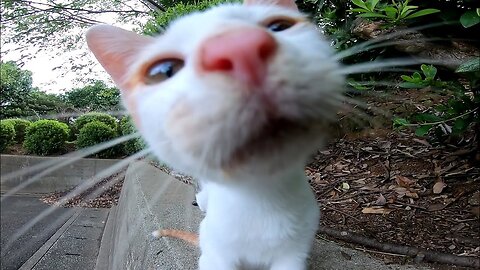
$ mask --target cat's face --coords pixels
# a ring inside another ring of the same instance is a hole
[[[304,16],[297,11],[293,1],[280,1],[275,5],[263,5],[257,0],[244,5],[227,5],[187,16],[176,21],[160,36],[155,38],[143,37],[111,26],[99,26],[90,30],[87,37],[89,46],[120,88],[126,105],[142,134],[159,158],[180,169],[195,175],[210,176],[222,171],[231,174],[254,170],[269,171],[296,162],[303,163],[309,154],[316,149],[326,136],[326,120],[335,114],[332,97],[339,94],[345,80],[338,72],[339,66],[331,57],[332,51],[315,26],[307,21]]]

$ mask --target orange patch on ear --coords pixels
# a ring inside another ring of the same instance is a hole
[[[109,74],[117,86],[123,90],[132,90],[132,82],[126,80],[125,76],[127,76],[132,65],[136,60],[140,53],[147,46],[153,43],[155,39],[151,37],[143,36],[117,27],[106,25],[98,25],[89,29],[86,35],[87,43],[89,47],[99,62]]]

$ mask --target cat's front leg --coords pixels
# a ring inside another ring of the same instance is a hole
[[[229,261],[227,258],[223,258],[217,255],[216,257],[214,254],[204,254],[202,253],[199,260],[199,270],[235,270],[237,269],[235,264],[233,261]]]
[[[272,264],[270,270],[306,270],[307,259],[303,256],[301,256],[293,254],[286,254],[280,258],[276,259]]]

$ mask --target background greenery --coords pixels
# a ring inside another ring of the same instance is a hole
[[[34,56],[36,52],[22,50],[32,46],[42,50],[49,50],[53,46],[66,52],[79,49],[85,43],[83,39],[84,31],[71,31],[75,29],[83,29],[100,22],[101,14],[108,14],[115,17],[119,24],[132,24],[137,26],[136,31],[150,35],[161,33],[172,20],[189,13],[222,3],[227,0],[180,1],[166,0],[103,1],[93,0],[86,1],[56,0],[45,2],[2,0],[1,16],[2,44],[17,43],[24,56],[19,62],[0,62],[0,119],[22,118],[37,122],[42,119],[54,119],[67,125],[71,128],[70,136],[64,140],[76,141],[84,125],[95,121],[106,123],[109,129],[98,123],[94,124],[96,132],[102,129],[106,136],[81,140],[99,142],[106,138],[129,134],[136,131],[129,118],[119,118],[123,114],[118,90],[109,83],[97,80],[86,81],[84,86],[72,89],[62,94],[51,94],[32,86],[32,73],[21,67],[23,60]],[[394,1],[390,0],[303,0],[296,1],[301,11],[307,13],[329,39],[338,52],[348,52],[341,61],[346,65],[392,58],[409,58],[412,54],[398,48],[399,40],[392,39],[391,46],[379,46],[357,50],[359,45],[370,39],[357,30],[364,24],[363,30],[373,27],[379,32],[388,34],[410,31],[418,36],[417,41],[430,40],[432,45],[446,48],[445,54],[459,42],[467,43],[479,52],[478,36],[480,29],[480,8],[477,0]],[[480,133],[479,115],[480,111],[480,57],[469,58],[456,66],[425,63],[410,66],[411,71],[393,72],[389,71],[362,73],[349,76],[347,96],[361,100],[380,91],[411,91],[429,89],[447,97],[439,103],[434,103],[425,108],[399,113],[394,112],[389,124],[399,129],[412,129],[417,135],[442,143],[460,142],[469,131],[474,130],[478,137]],[[78,58],[71,61],[72,70],[79,72],[79,78],[91,72],[91,63],[83,62]],[[130,154],[146,146],[141,140],[132,140],[124,145],[122,154]],[[21,143],[22,131],[14,125],[17,143]],[[104,112],[110,114],[110,118],[104,115],[81,115],[91,112]],[[30,146],[29,151],[43,154],[51,151],[36,151]],[[2,127],[10,130],[10,126],[3,121]],[[382,85],[381,81],[389,81],[388,85]],[[9,132],[5,132],[6,138],[10,138]]]

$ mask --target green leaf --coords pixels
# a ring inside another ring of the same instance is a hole
[[[452,127],[452,132],[455,134],[460,134],[464,132],[467,128],[469,126],[469,122],[462,118],[458,118],[460,119],[456,119]]]
[[[366,13],[365,13],[358,15],[359,17],[368,18],[386,18],[387,16],[382,14],[376,13],[368,12]]]
[[[428,65],[422,64],[421,67],[421,71],[422,69],[424,76],[425,74],[426,79],[430,79],[433,80],[437,72],[437,69],[432,65]]]
[[[354,8],[349,10],[352,12],[356,12],[361,13],[371,12],[369,10],[360,8]]]
[[[480,57],[477,57],[461,64],[455,71],[457,73],[461,73],[476,72],[480,71]]]
[[[386,14],[388,18],[392,19],[396,18],[397,13],[398,11],[394,7],[388,6],[382,9]]]
[[[425,85],[420,83],[412,82],[404,82],[399,84],[399,87],[408,89],[417,88],[421,88],[425,87]]]
[[[419,72],[414,72],[412,76],[412,77],[415,81],[419,82],[423,80],[422,77]]]
[[[401,118],[395,117],[393,120],[393,126],[396,127],[402,127],[410,124],[410,123],[407,119],[403,118]]]
[[[416,135],[421,137],[425,136],[429,132],[432,127],[432,125],[425,125],[418,127],[415,131],[415,133]]]
[[[460,17],[460,21],[464,28],[468,28],[480,23],[480,15],[476,13],[479,11],[476,11],[470,10],[466,12]]]
[[[440,10],[436,9],[425,9],[416,12],[404,18],[406,19],[410,19],[418,17],[432,14],[440,12]]]
[[[363,8],[364,9],[368,10],[368,8],[364,2],[360,0],[352,0],[352,3],[359,7]]]
[[[410,76],[405,75],[401,75],[401,77],[404,81],[409,82],[415,82],[415,80]]]

